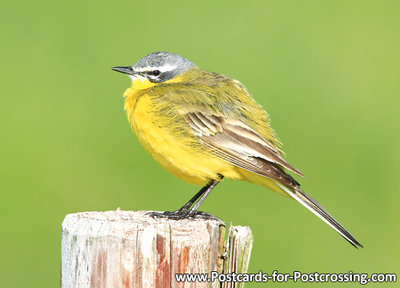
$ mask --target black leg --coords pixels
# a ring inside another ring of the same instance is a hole
[[[196,211],[217,184],[218,184],[223,177],[224,176],[220,175],[220,180],[212,180],[206,185],[198,192],[185,204],[179,209],[175,211],[171,212],[167,211],[163,213],[159,213],[155,212],[149,213],[153,217],[165,217],[175,219],[177,220],[195,216],[197,214],[205,218],[206,218],[212,215],[202,212]]]
[[[184,212],[188,212],[190,207],[201,197],[207,192],[212,185],[214,180],[212,180],[203,187],[185,204],[179,209],[174,212],[180,211]],[[214,186],[215,187],[216,183]],[[218,181],[217,182],[218,184]]]
[[[220,181],[221,180],[212,180],[204,187],[203,188],[207,187],[204,192],[201,196],[199,200],[195,203],[189,211],[189,215],[193,217],[196,213],[201,204],[203,203],[206,198],[215,187]],[[196,195],[197,197],[197,194]]]

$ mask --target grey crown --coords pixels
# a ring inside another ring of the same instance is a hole
[[[136,63],[136,64],[132,66],[133,70],[148,67],[150,71],[160,70],[161,74],[156,76],[150,75],[152,74],[147,75],[150,81],[159,83],[166,81],[175,77],[189,70],[190,68],[197,67],[194,63],[187,59],[179,55],[168,52],[158,52],[147,55]],[[167,66],[175,66],[176,68],[164,72],[162,68]]]

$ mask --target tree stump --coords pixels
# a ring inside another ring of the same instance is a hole
[[[146,215],[147,211],[124,211],[119,210],[102,212],[85,212],[67,215],[62,225],[62,249],[61,282],[62,288],[136,287],[161,287],[242,287],[243,283],[221,283],[216,279],[210,280],[212,275],[217,275],[215,271],[219,273],[243,273],[247,272],[253,238],[250,228],[238,226],[229,228],[229,235],[225,241],[225,226],[223,222],[212,219],[194,219],[174,220],[163,218],[156,218]],[[179,282],[177,276],[186,277],[185,273],[198,273],[198,277],[206,275],[209,281],[203,282],[197,278]]]

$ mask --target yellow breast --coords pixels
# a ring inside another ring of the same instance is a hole
[[[124,95],[126,98],[124,107],[132,127],[140,142],[148,153],[166,169],[179,178],[189,183],[195,184],[204,185],[211,179],[218,179],[218,173],[222,174],[231,179],[239,179],[240,176],[235,167],[228,163],[208,153],[207,150],[195,149],[182,137],[175,133],[171,133],[171,123],[154,108],[154,104],[152,98],[146,93],[146,89],[138,89],[134,82],[132,87],[127,89]],[[141,87],[146,87],[146,84],[141,84]]]

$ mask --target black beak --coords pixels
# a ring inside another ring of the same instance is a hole
[[[129,66],[127,67],[112,67],[111,69],[118,72],[131,75],[134,75],[135,73],[131,67]]]

